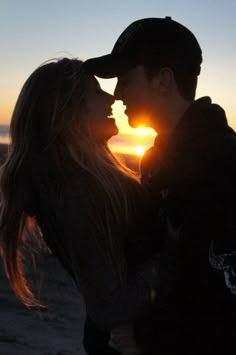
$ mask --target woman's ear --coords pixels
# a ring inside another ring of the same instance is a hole
[[[156,91],[159,95],[165,95],[169,93],[174,83],[174,77],[173,72],[170,68],[166,67],[162,67],[164,68],[161,68],[157,75],[153,77],[153,86]]]

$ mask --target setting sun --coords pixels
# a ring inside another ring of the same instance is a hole
[[[143,127],[140,127],[136,129],[135,132],[140,135],[143,136],[147,134],[147,128]]]
[[[136,146],[136,155],[141,156],[143,155],[145,151],[145,147],[143,146]]]
[[[155,132],[153,131],[154,130],[146,127],[141,126],[135,129],[132,130],[136,133],[135,134],[142,136],[150,136],[148,135],[152,136],[155,135]]]

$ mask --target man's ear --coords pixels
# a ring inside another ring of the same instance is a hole
[[[157,75],[153,77],[153,86],[156,91],[161,95],[165,95],[170,92],[174,82],[174,76],[173,72],[170,68],[166,67],[162,67],[164,68],[161,68]]]

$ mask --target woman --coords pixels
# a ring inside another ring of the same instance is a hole
[[[14,110],[10,127],[11,141],[10,153],[1,170],[1,178],[0,182],[2,199],[0,221],[1,248],[6,272],[17,294],[28,307],[40,304],[30,289],[24,273],[22,252],[25,240],[25,230],[30,231],[33,239],[35,228],[39,228],[42,235],[47,244],[73,278],[83,295],[88,316],[104,331],[109,331],[123,324],[128,324],[151,309],[154,295],[160,284],[161,268],[156,269],[157,258],[151,259],[140,268],[136,269],[137,259],[142,264],[150,254],[147,245],[154,251],[160,240],[148,244],[145,239],[149,235],[155,235],[149,222],[150,210],[147,214],[147,197],[138,182],[136,176],[113,156],[106,143],[107,139],[118,132],[111,114],[111,106],[114,101],[112,96],[102,91],[96,79],[85,72],[82,62],[77,59],[64,59],[46,63],[34,71],[23,86]],[[130,260],[127,268],[126,260],[127,256]],[[128,256],[131,245],[132,257]]]

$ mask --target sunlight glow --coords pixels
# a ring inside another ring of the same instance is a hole
[[[143,146],[136,146],[136,155],[141,156],[143,155],[145,151],[145,147]]]
[[[133,129],[134,134],[141,136],[155,136],[156,134],[156,132],[152,129],[147,127],[141,126],[135,129]]]
[[[148,129],[144,127],[140,127],[136,129],[135,128],[135,133],[139,135],[143,136],[148,134]]]

